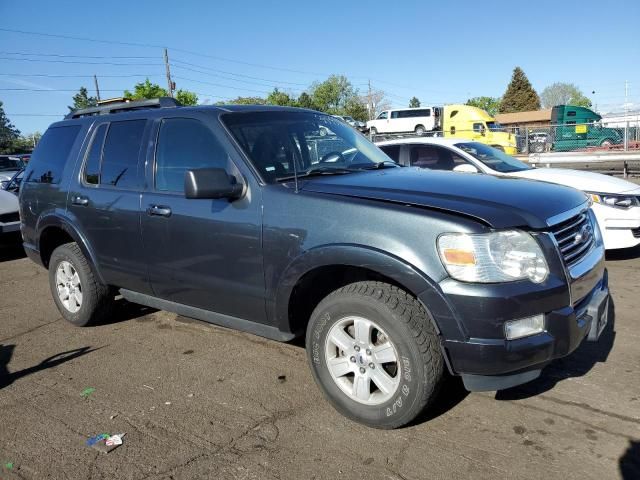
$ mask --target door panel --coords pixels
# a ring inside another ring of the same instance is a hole
[[[210,124],[208,119],[172,117],[163,119],[157,126],[157,146],[148,163],[150,181],[148,190],[142,195],[142,233],[148,265],[150,281],[155,295],[164,299],[261,323],[266,322],[262,250],[261,205],[260,190],[249,183],[247,193],[242,199],[231,202],[225,199],[186,199],[183,192],[184,172],[192,168],[216,167],[223,168],[241,180],[240,172],[235,168],[223,139],[214,133],[216,126]]]
[[[140,230],[140,191],[142,183],[142,174],[140,170],[141,146],[144,140],[147,120],[134,120],[132,121],[104,123],[94,128],[91,143],[79,173],[80,181],[72,183],[69,193],[68,210],[94,250],[102,276],[108,284],[145,293],[150,293]],[[119,181],[123,181],[127,188],[120,188]],[[100,175],[104,169],[106,176]]]

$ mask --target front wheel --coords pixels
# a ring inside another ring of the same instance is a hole
[[[370,134],[372,135],[376,135],[378,132],[376,128],[375,127],[371,127],[369,131]]]
[[[612,140],[610,139],[604,139],[600,144],[600,146],[605,147],[610,147],[614,144]]]
[[[426,131],[425,127],[421,125],[417,125],[419,126],[416,126],[414,131],[417,136],[421,136],[425,135]]]
[[[342,414],[356,421],[373,427],[386,429],[399,427],[413,421],[435,397],[443,375],[443,360],[435,330],[426,311],[416,299],[397,287],[382,282],[357,282],[336,290],[320,302],[312,314],[306,336],[307,354],[315,380],[334,407]]]

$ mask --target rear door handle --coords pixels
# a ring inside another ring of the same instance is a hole
[[[89,200],[87,197],[83,196],[74,196],[72,199],[72,203],[73,205],[86,206],[89,204]]]
[[[170,207],[158,205],[149,205],[148,210],[147,208],[147,213],[152,216],[160,216],[167,217],[171,216],[172,211]]]

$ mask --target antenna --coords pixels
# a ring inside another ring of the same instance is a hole
[[[298,184],[297,167],[297,163],[295,153],[293,156],[293,161],[294,179],[295,189],[295,193],[299,193]]]

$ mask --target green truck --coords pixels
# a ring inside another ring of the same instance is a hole
[[[589,147],[606,146],[622,144],[624,140],[622,135],[618,129],[602,127],[601,122],[602,117],[588,108],[568,105],[560,105],[553,107],[551,115],[551,139],[554,151],[569,151]]]

